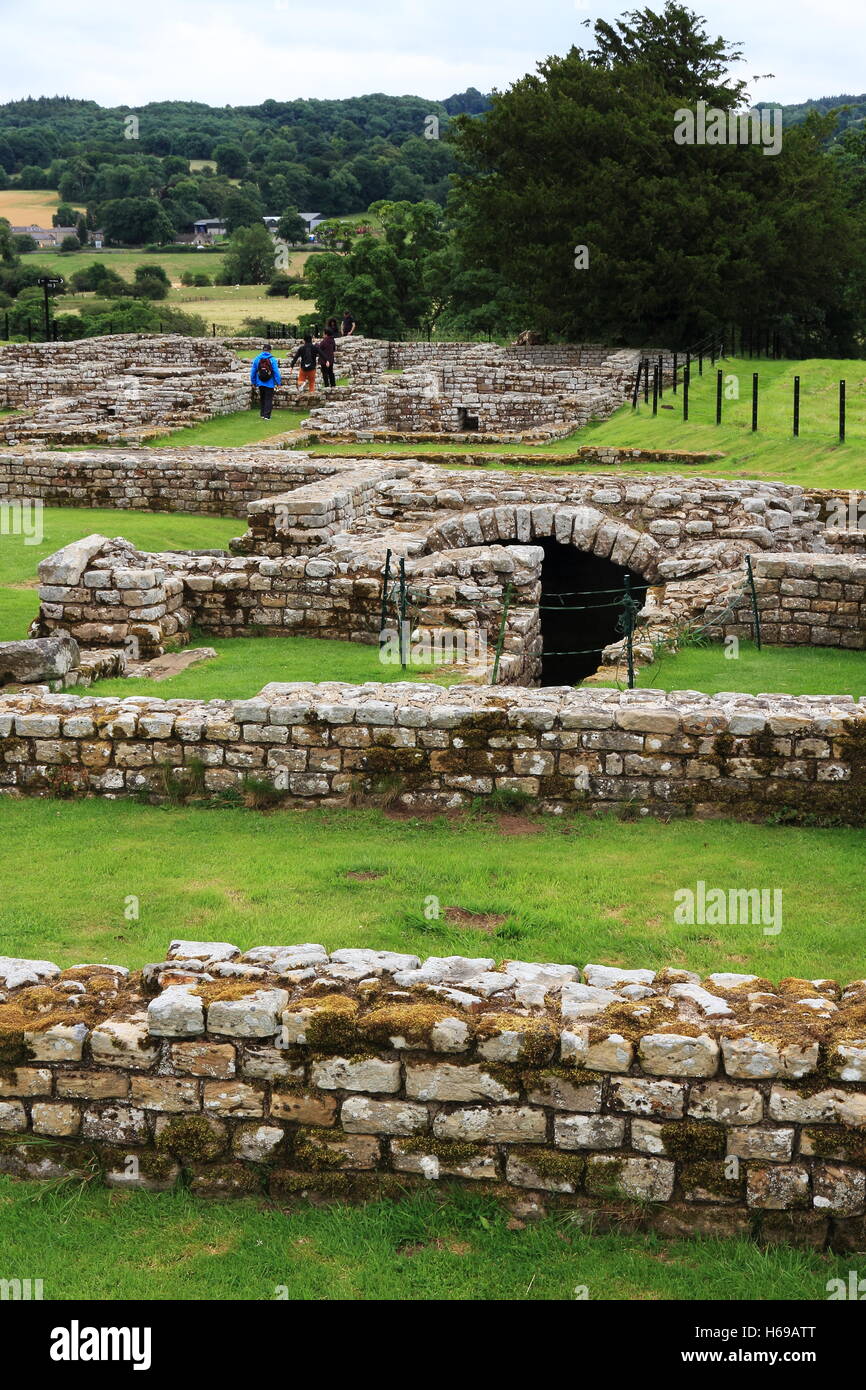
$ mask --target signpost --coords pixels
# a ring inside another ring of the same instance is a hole
[[[61,277],[44,275],[38,278],[37,283],[43,288],[44,296],[44,332],[46,341],[50,341],[50,323],[49,294],[62,288],[65,280]]]

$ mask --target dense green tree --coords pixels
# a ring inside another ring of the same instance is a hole
[[[221,273],[222,283],[253,284],[268,284],[275,273],[275,243],[269,231],[261,222],[253,226],[238,228],[232,235]]]
[[[152,198],[130,198],[111,199],[100,207],[100,214],[103,228],[108,239],[116,243],[134,245],[154,243],[162,244],[171,240],[173,233],[172,224],[158,201]]]
[[[134,272],[133,289],[135,296],[152,300],[164,300],[167,296],[171,286],[170,280],[163,267],[155,263],[147,263],[136,267]]]
[[[247,184],[237,189],[231,189],[224,202],[223,213],[227,230],[230,235],[240,228],[251,227],[263,218],[265,211],[262,198],[255,186]]]
[[[505,331],[532,326],[552,336],[645,344],[685,345],[730,322],[791,328],[796,321],[824,330],[827,351],[850,347],[857,310],[843,290],[857,257],[856,229],[830,161],[823,154],[820,122],[787,134],[780,154],[768,158],[758,145],[681,145],[674,142],[675,111],[700,99],[714,100],[721,110],[734,110],[742,95],[738,83],[726,88],[719,73],[735,51],[706,36],[698,20],[671,2],[662,13],[631,14],[623,32],[596,24],[597,49],[549,59],[494,100],[483,121],[457,117],[454,141],[461,165],[452,206],[461,272],[484,271],[504,289]],[[669,46],[660,36],[669,27]]]
[[[303,221],[295,208],[289,207],[282,215],[276,229],[278,238],[290,244],[306,241],[307,233],[307,224]]]
[[[214,147],[211,153],[211,158],[217,163],[217,172],[229,178],[241,178],[246,171],[248,159],[245,152],[238,144],[221,143]]]

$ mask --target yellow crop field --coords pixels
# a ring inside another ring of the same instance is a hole
[[[31,190],[9,189],[0,191],[0,216],[8,220],[12,226],[23,226],[36,225],[47,228],[52,225],[52,215],[56,210],[61,200],[57,190]],[[73,203],[77,210],[83,212],[84,208]]]

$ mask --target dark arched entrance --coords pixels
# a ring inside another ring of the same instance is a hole
[[[630,578],[632,593],[641,607],[650,581],[623,566],[548,537],[534,540],[545,551],[541,574],[542,685],[574,685],[599,668],[602,648],[624,636],[617,626],[623,611],[620,602],[626,577]]]

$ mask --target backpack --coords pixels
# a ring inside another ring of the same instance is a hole
[[[267,356],[263,356],[260,361],[257,370],[257,376],[260,382],[270,382],[273,377],[273,372],[270,360]]]

